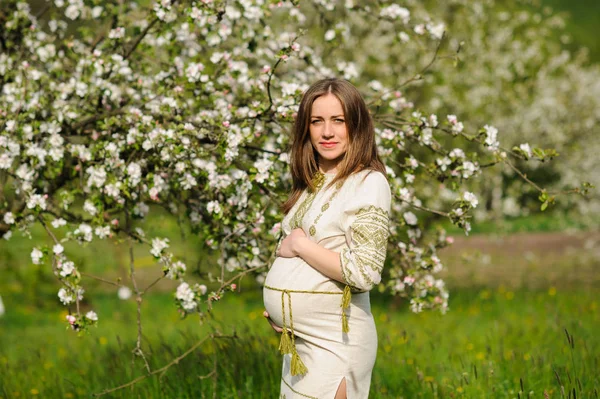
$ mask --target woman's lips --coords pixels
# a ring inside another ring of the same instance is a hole
[[[325,148],[332,148],[338,143],[334,142],[321,142],[320,144]]]

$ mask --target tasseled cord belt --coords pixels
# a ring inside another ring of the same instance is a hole
[[[306,374],[308,370],[298,354],[295,345],[295,338],[292,314],[291,293],[321,294],[328,295],[342,295],[342,301],[340,306],[342,309],[342,333],[349,333],[348,316],[346,310],[348,309],[351,301],[351,291],[350,286],[346,285],[343,292],[317,291],[305,290],[293,290],[276,288],[266,285],[263,287],[275,291],[281,292],[282,312],[282,321],[283,319],[282,333],[279,348],[281,354],[292,354],[291,365],[291,376]],[[289,328],[286,322],[285,299],[286,294],[288,298],[289,322]]]

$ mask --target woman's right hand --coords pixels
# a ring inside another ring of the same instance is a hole
[[[263,312],[263,316],[268,319],[267,320],[275,332],[280,333],[284,332],[283,331],[283,329],[275,324],[269,316],[269,314],[266,310]]]

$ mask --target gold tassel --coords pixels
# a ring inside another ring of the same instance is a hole
[[[290,335],[287,329],[284,329],[282,332],[279,348],[280,353],[283,354],[287,354],[292,353],[293,344],[292,343]]]
[[[348,333],[349,331],[348,318],[344,310],[342,312],[342,329],[343,333]]]
[[[349,285],[346,285],[343,292],[342,299],[341,307],[342,309],[342,329],[343,333],[348,333],[349,331],[348,315],[347,314],[345,310],[349,308],[351,300],[351,290]]]
[[[292,354],[291,365],[291,375],[293,376],[298,375],[302,375],[306,374],[308,370],[297,352],[294,347],[294,350]]]
[[[351,290],[349,285],[346,285],[343,292],[342,301],[341,307],[344,308],[344,309],[349,307],[351,300]]]

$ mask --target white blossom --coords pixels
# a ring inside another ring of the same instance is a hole
[[[532,157],[532,151],[530,146],[528,143],[524,143],[519,146],[520,149],[525,153],[528,158]]]
[[[65,10],[65,16],[72,20],[76,19],[80,16],[81,12],[80,6],[77,4],[70,4]]]
[[[51,221],[51,224],[53,228],[58,228],[62,226],[66,225],[67,221],[61,218],[58,218]]]
[[[260,183],[264,183],[268,179],[270,170],[272,169],[273,162],[268,159],[265,158],[257,160],[254,164],[254,166],[257,170],[257,173],[255,179],[256,182]]]
[[[451,152],[450,150],[449,156],[452,158],[459,159],[463,159],[465,158],[465,154],[463,150],[459,148],[454,148]]]
[[[497,139],[498,130],[494,127],[489,125],[485,125],[484,130],[486,134],[485,144],[488,145],[491,150],[497,150],[499,146],[499,143]]]
[[[383,7],[380,11],[380,16],[384,17],[388,17],[392,19],[401,19],[404,24],[407,24],[410,20],[410,14],[409,10],[396,4],[389,5],[391,6]]]
[[[69,293],[65,288],[61,288],[58,293],[58,296],[61,302],[65,305],[67,305],[73,302],[75,302],[75,298],[73,294]]]
[[[27,203],[27,207],[28,209],[32,209],[38,207],[42,209],[43,210],[45,210],[47,206],[45,196],[37,194],[32,194],[28,199]]]
[[[130,178],[130,185],[133,186],[137,186],[139,183],[141,179],[141,168],[139,164],[135,162],[131,162],[127,167],[127,173]]]
[[[462,167],[463,165],[462,176],[463,178],[467,179],[475,174],[477,170],[478,170],[476,165],[472,162],[468,161],[464,161]]]
[[[422,35],[426,32],[426,28],[424,24],[417,24],[419,25],[415,25],[414,29],[413,29],[415,33],[419,34],[417,35]]]
[[[61,266],[60,267],[60,274],[62,277],[66,277],[72,274],[75,270],[74,262],[70,261],[66,261],[68,262],[63,262]]]
[[[32,263],[37,265],[41,263],[41,260],[43,256],[43,252],[36,248],[34,248],[31,253],[30,255],[32,260]]]
[[[91,15],[94,19],[98,18],[101,16],[103,9],[104,8],[100,6],[96,6],[92,8]]]
[[[92,231],[93,233],[92,227],[87,224],[83,223],[79,225],[79,226],[73,233],[77,236],[81,237],[84,241],[91,242],[93,238]]]
[[[197,303],[195,301],[195,294],[188,284],[184,282],[179,285],[176,291],[175,297],[179,300],[184,310],[189,311],[193,311],[197,307]]]
[[[404,188],[400,188],[399,193],[400,198],[405,201],[407,202],[411,202],[412,198],[412,195],[408,189],[403,187]]]
[[[208,201],[207,208],[208,212],[212,213],[217,214],[221,213],[221,206],[218,201],[210,201],[209,203]]]
[[[168,267],[168,273],[167,271],[166,277],[170,279],[176,279],[180,278],[185,274],[186,270],[186,266],[183,262],[179,261],[177,261],[173,263]]]
[[[119,39],[124,37],[125,35],[125,28],[123,27],[116,27],[118,28],[111,29],[109,32],[108,37],[111,39]]]
[[[433,38],[439,40],[441,39],[444,33],[445,29],[445,25],[443,23],[439,23],[437,24],[427,24],[426,27],[432,37]]]
[[[152,241],[152,248],[150,251],[151,254],[156,257],[160,257],[161,254],[163,250],[169,247],[169,239],[167,238],[162,239],[158,238],[153,238]]]
[[[4,223],[9,225],[15,223],[15,219],[13,214],[11,213],[13,212],[6,212],[4,215],[3,220],[4,218]]]
[[[130,298],[132,294],[132,293],[131,289],[126,286],[120,286],[117,292],[118,294],[118,298],[122,300],[126,300]]]
[[[110,236],[111,234],[110,226],[99,226],[95,228],[94,233],[101,239],[103,239]]]
[[[91,166],[86,169],[86,173],[90,175],[87,182],[87,187],[97,187],[102,188],[106,180],[107,174],[105,170],[102,166],[94,167]]]
[[[440,158],[436,159],[436,163],[440,168],[444,172],[447,168],[452,162],[450,158],[446,157],[442,158]]]
[[[462,198],[465,201],[469,203],[471,207],[476,208],[478,204],[478,200],[475,194],[467,191],[463,193]]]
[[[98,210],[97,209],[94,205],[92,201],[88,200],[87,199],[84,203],[83,210],[93,216],[97,214]]]
[[[415,214],[411,212],[405,212],[403,215],[403,217],[405,221],[408,225],[416,225],[418,220]]]
[[[64,251],[64,247],[60,244],[55,244],[53,247],[53,253],[57,255],[62,254]]]
[[[410,300],[410,308],[412,312],[416,313],[420,313],[423,309],[423,303],[420,301],[418,301],[413,298],[413,299]]]
[[[94,322],[98,320],[98,318],[97,314],[93,311],[88,311],[85,316],[88,319]]]

